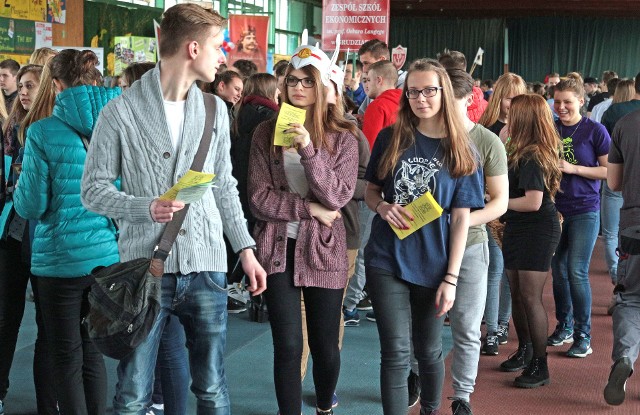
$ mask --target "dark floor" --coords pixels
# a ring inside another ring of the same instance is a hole
[[[229,319],[226,361],[226,369],[231,397],[233,415],[273,415],[278,411],[273,386],[273,352],[271,335],[268,323],[259,324],[249,321],[247,313],[230,315]],[[341,402],[335,414],[364,415],[381,414],[379,395],[379,346],[375,324],[366,320],[363,313],[360,327],[346,327],[342,357],[341,373],[337,391]],[[29,415],[36,414],[36,406],[31,366],[33,357],[35,333],[34,310],[33,302],[27,304],[10,379],[11,384],[9,392],[5,400],[6,415]],[[304,414],[312,414],[315,404],[312,379],[308,375],[303,386]],[[115,374],[116,361],[106,359],[109,378],[109,400],[113,395],[116,381]],[[450,348],[450,331],[446,328],[443,339],[447,352]],[[189,414],[195,414],[195,399],[190,395],[189,406]]]
[[[512,327],[509,344],[501,346],[499,357],[481,356],[476,388],[472,398],[473,414],[521,414],[525,415],[578,414],[618,414],[623,415],[640,414],[640,384],[634,375],[627,386],[627,401],[621,407],[610,407],[603,402],[602,393],[609,371],[611,347],[611,319],[606,314],[606,307],[610,298],[611,286],[604,264],[602,246],[598,241],[592,262],[590,274],[593,294],[593,354],[584,359],[569,359],[562,354],[569,346],[549,348],[551,385],[532,390],[523,390],[512,387],[513,378],[517,375],[500,372],[496,368],[517,346],[517,339]],[[234,415],[272,415],[277,412],[272,377],[272,346],[269,325],[249,322],[247,313],[230,316],[229,321],[226,367]],[[375,324],[367,321],[362,314],[361,326],[345,329],[341,374],[337,391],[341,401],[335,415],[378,415],[382,413],[379,396],[379,346]],[[35,330],[33,304],[28,303],[11,376],[11,387],[6,400],[6,415],[35,414],[35,401],[31,370]],[[306,415],[312,414],[315,401],[312,381],[308,375],[303,388],[305,406],[302,411]],[[448,397],[452,395],[450,374],[451,354],[446,358],[447,372],[442,405],[443,414],[450,414]],[[549,332],[555,325],[550,275],[545,290],[544,300],[549,316]],[[115,361],[108,361],[109,383],[109,397],[113,396]],[[443,339],[447,353],[451,344],[450,331],[446,328]],[[195,415],[195,400],[190,396],[189,413]],[[419,410],[416,406],[409,414],[418,415]]]

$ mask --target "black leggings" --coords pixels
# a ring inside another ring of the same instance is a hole
[[[56,380],[55,385],[60,413],[66,415],[102,415],[106,413],[107,378],[103,357],[89,338],[87,328],[82,323],[82,319],[89,311],[88,295],[93,278],[89,276],[75,278],[37,277],[36,280],[48,345],[52,355],[53,375]]]
[[[24,315],[26,287],[29,279],[31,280],[35,304],[35,316],[37,328],[33,366],[33,374],[36,394],[37,410],[38,414],[43,415],[58,414],[57,404],[54,387],[54,378],[52,372],[52,363],[45,337],[45,332],[40,307],[37,286],[35,279],[29,272],[29,264],[24,261],[21,242],[9,237],[0,249],[0,400],[4,400],[9,386],[9,375],[12,364],[20,326]],[[28,233],[25,237],[28,242]]]
[[[265,293],[274,345],[274,376],[277,400],[281,415],[300,415],[302,405],[300,368],[303,345],[301,309],[301,291],[304,296],[309,346],[313,362],[313,376],[317,400],[317,407],[321,409],[330,409],[333,395],[337,384],[340,367],[340,352],[338,346],[339,331],[343,289],[329,289],[313,287],[295,287],[293,283],[295,240],[289,239],[287,246],[287,259],[285,272],[268,276],[268,288]]]

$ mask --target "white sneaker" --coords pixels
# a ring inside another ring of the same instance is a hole
[[[234,284],[230,284],[227,286],[228,292],[228,297],[229,297],[243,304],[246,304],[250,298],[250,294],[242,283],[236,283]]]

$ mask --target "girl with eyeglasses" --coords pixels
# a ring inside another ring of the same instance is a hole
[[[482,180],[475,151],[472,146],[457,105],[449,78],[444,68],[436,60],[420,59],[412,64],[407,75],[396,123],[380,132],[375,143],[365,178],[368,182],[365,198],[367,204],[375,213],[369,242],[365,250],[367,282],[376,317],[381,346],[381,392],[384,415],[406,414],[408,405],[407,380],[410,358],[410,344],[412,340],[419,365],[421,388],[421,415],[437,413],[440,405],[444,374],[441,333],[445,314],[454,304],[457,282],[468,233],[470,209],[484,207]],[[397,237],[391,227],[407,229],[415,219],[404,207],[427,192],[431,193],[443,210],[443,215],[401,240]]]
[[[280,415],[300,415],[302,406],[300,366],[303,346],[301,311],[301,296],[304,296],[309,347],[313,360],[313,378],[316,390],[316,414],[332,414],[332,401],[340,370],[340,356],[338,343],[343,293],[346,285],[348,264],[345,226],[339,211],[353,198],[358,172],[358,145],[355,126],[344,119],[335,106],[327,102],[327,89],[333,87],[330,80],[331,61],[320,49],[304,44],[296,50],[285,73],[284,102],[307,111],[304,124],[291,124],[284,132],[295,134],[292,148],[273,146],[276,120],[263,122],[254,132],[250,154],[248,189],[250,209],[257,220],[254,229],[258,258],[268,274],[268,288],[265,293],[274,343],[274,381]]]

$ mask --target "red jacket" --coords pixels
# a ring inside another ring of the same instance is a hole
[[[291,221],[299,221],[300,225],[295,249],[294,270],[294,286],[340,289],[346,287],[348,268],[345,225],[342,218],[335,220],[331,228],[323,225],[310,215],[309,202],[318,202],[332,210],[339,210],[351,200],[356,186],[359,158],[357,138],[350,133],[326,133],[325,138],[333,151],[315,149],[312,143],[299,151],[309,187],[309,194],[304,198],[290,191],[285,174],[282,148],[272,146],[275,120],[270,120],[260,124],[254,132],[250,153],[248,188],[250,208],[257,220],[254,231],[257,248],[257,258],[269,275],[286,271],[287,223]]]
[[[478,122],[488,105],[487,101],[484,100],[484,96],[482,91],[480,88],[473,86],[473,100],[472,104],[468,107],[467,112],[468,118],[472,121],[476,123]]]
[[[367,138],[371,150],[378,134],[382,129],[395,123],[397,115],[400,99],[402,95],[402,89],[389,89],[381,94],[370,103],[364,113],[363,126],[362,130]]]

